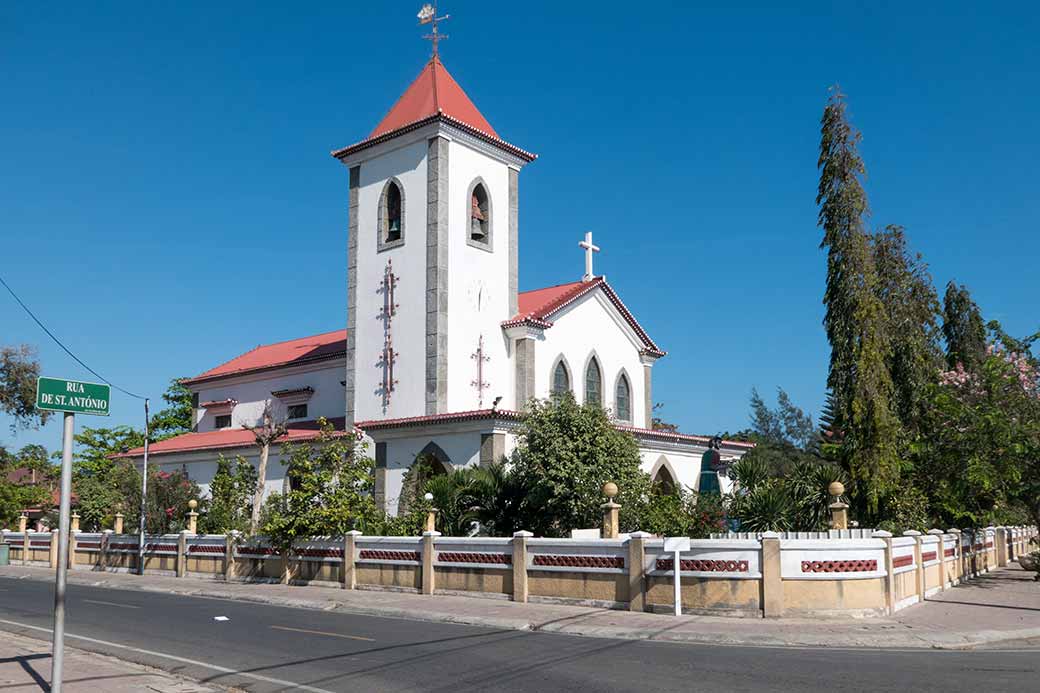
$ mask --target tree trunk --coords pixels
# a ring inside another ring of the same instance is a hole
[[[266,480],[266,473],[270,447],[270,443],[265,443],[260,449],[258,473],[257,486],[254,493],[253,504],[250,525],[250,534],[254,535],[257,533]]]

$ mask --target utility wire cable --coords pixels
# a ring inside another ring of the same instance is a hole
[[[22,308],[51,339],[75,361],[93,375],[102,381],[117,390],[131,397],[143,400],[148,400],[145,397],[138,395],[116,385],[91,368],[79,358],[54,335],[20,298],[0,275],[0,284],[2,284]]]

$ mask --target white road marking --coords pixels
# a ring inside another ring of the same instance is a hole
[[[224,616],[218,616],[213,618],[213,620],[218,621],[227,621],[231,620],[228,617]]]
[[[119,607],[124,608],[136,609],[140,608],[139,606],[126,604],[117,603],[105,601],[88,599],[83,599],[82,601],[96,604]]]
[[[228,668],[177,656],[154,651],[137,648],[98,639],[76,635],[66,632],[65,636],[104,646],[112,647],[150,656],[158,657],[231,675],[244,677],[311,693],[334,693],[333,691],[317,688],[294,682]],[[0,619],[0,623],[47,633],[52,633],[51,629]]]
[[[270,628],[280,630],[320,635],[341,638],[372,642],[376,641],[373,638],[344,634],[305,629],[275,625],[271,625]]]

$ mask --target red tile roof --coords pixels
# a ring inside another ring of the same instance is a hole
[[[346,329],[331,332],[267,345],[262,345],[201,374],[183,381],[186,385],[214,379],[277,367],[295,365],[337,358],[346,354]]]
[[[501,139],[494,129],[448,72],[437,56],[433,56],[420,73],[366,139],[358,143],[332,152],[333,157],[342,158],[428,124],[438,121],[455,126],[482,140],[498,147],[527,162],[533,161],[537,156]]]
[[[602,276],[586,281],[574,282],[521,293],[518,296],[518,314],[502,323],[503,327],[530,324],[544,328],[552,327],[551,319],[554,314],[597,288],[602,288],[606,296],[630,325],[644,345],[642,351],[649,355],[659,357],[666,355],[653,341]]]
[[[185,433],[165,440],[150,444],[149,449],[150,456],[185,452],[251,447],[255,445],[254,433],[245,429],[239,428],[214,431]],[[318,421],[290,422],[287,434],[277,442],[296,442],[318,437],[319,431]],[[143,456],[143,446],[112,456],[123,458]],[[344,430],[345,417],[328,418],[335,429],[340,432]]]
[[[497,133],[442,64],[438,56],[434,55],[411,84],[370,134],[369,138],[376,138],[438,113],[442,113],[496,138]]]
[[[371,420],[356,423],[356,427],[364,431],[406,427],[431,423],[449,423],[487,419],[496,419],[516,421],[520,420],[521,413],[513,410],[495,409],[483,409],[468,411],[418,416],[393,419]]]

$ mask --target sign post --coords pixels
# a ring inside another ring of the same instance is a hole
[[[674,597],[674,615],[679,617],[682,613],[681,590],[681,552],[690,550],[691,545],[689,537],[666,537],[664,541],[664,551],[673,553]]]
[[[36,409],[63,412],[62,461],[59,515],[59,536],[56,581],[55,586],[51,686],[50,690],[55,693],[61,693],[62,679],[65,611],[66,574],[68,564],[71,484],[71,472],[75,413],[107,416],[109,412],[110,387],[106,385],[53,378],[40,377],[37,382]]]

